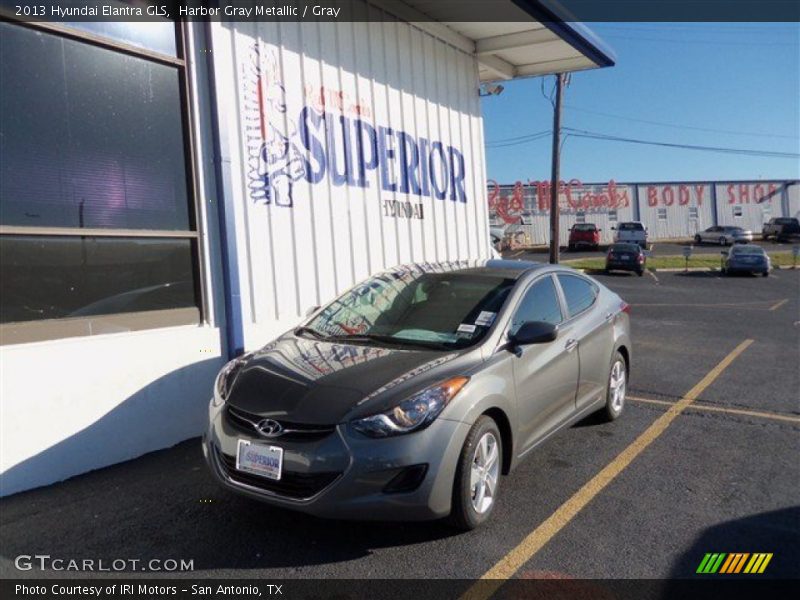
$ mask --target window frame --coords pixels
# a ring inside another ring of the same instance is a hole
[[[192,308],[180,307],[156,311],[118,313],[98,316],[15,322],[0,324],[0,346],[94,335],[100,335],[105,332],[94,333],[99,322],[108,323],[134,331],[157,329],[175,326],[210,324],[210,305],[205,283],[207,275],[203,258],[206,253],[206,241],[202,231],[200,196],[198,192],[201,188],[198,172],[194,129],[196,121],[192,100],[195,96],[189,71],[189,24],[173,20],[177,54],[173,56],[58,23],[25,21],[8,15],[4,19],[8,24],[94,46],[177,69],[179,85],[179,96],[189,220],[189,230],[128,229],[124,228],[93,228],[17,226],[0,224],[0,236],[20,235],[49,237],[56,236],[76,237],[189,239],[193,240],[191,257],[196,303]],[[190,309],[195,315],[194,319],[188,317]]]

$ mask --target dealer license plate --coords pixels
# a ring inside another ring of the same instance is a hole
[[[282,472],[283,452],[282,448],[274,446],[269,446],[250,442],[249,440],[239,439],[238,442],[236,468],[240,471],[253,474],[274,480],[280,480]]]

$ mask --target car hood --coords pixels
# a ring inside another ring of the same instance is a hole
[[[254,414],[288,422],[315,425],[330,425],[341,422],[350,412],[367,413],[385,409],[387,395],[409,394],[446,376],[447,366],[464,353],[381,347],[314,340],[287,334],[253,354],[237,374],[227,400],[229,405]]]

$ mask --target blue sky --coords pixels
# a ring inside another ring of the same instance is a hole
[[[593,23],[588,26],[616,51],[617,63],[615,67],[574,73],[564,96],[563,126],[624,137],[683,144],[800,153],[800,25],[788,23]],[[569,137],[562,150],[562,180],[576,178],[586,182],[615,181],[645,181],[800,178],[800,159],[734,155]],[[487,150],[487,177],[502,183],[550,178],[551,135],[526,143],[493,148],[491,143],[552,129],[552,107],[546,96],[553,88],[554,76],[506,82],[503,94],[482,99]],[[670,126],[642,122],[660,122]]]

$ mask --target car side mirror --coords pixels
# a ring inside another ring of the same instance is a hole
[[[547,343],[553,341],[557,338],[557,327],[551,323],[539,321],[530,321],[524,323],[514,334],[509,336],[510,345],[514,347],[527,345]]]
[[[306,317],[309,317],[317,311],[320,307],[321,306],[313,306],[306,310]]]

